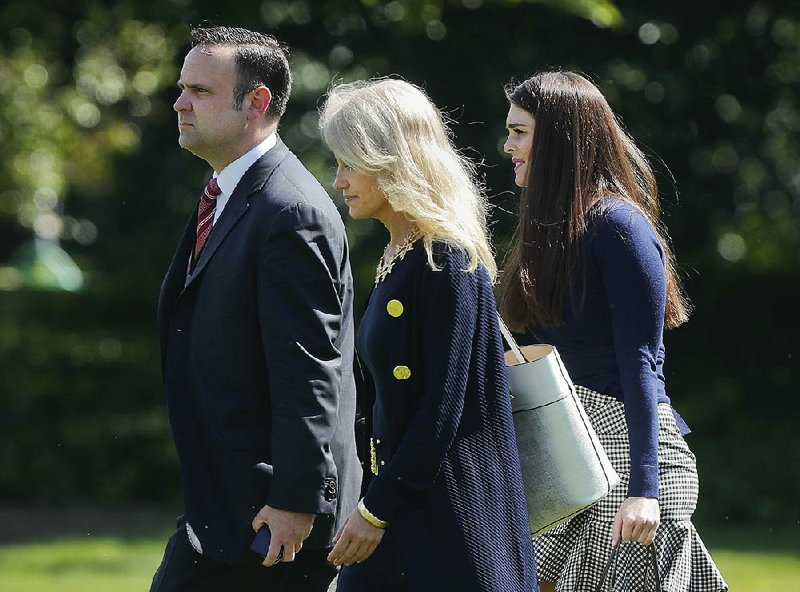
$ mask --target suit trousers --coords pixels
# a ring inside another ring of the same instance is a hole
[[[291,563],[279,563],[267,568],[260,564],[248,565],[233,565],[210,559],[197,552],[190,543],[185,526],[181,525],[168,541],[162,562],[154,576],[149,592],[326,592],[337,572],[336,567],[327,561],[328,549],[303,549]]]

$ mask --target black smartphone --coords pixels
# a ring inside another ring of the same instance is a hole
[[[269,528],[265,525],[263,525],[256,534],[254,539],[250,547],[262,560],[265,558],[268,552],[271,538],[271,534]]]

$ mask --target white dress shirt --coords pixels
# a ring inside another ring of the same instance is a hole
[[[237,186],[241,179],[250,167],[273,147],[276,145],[277,137],[275,133],[272,133],[260,143],[239,158],[228,165],[219,173],[214,171],[214,175],[222,192],[217,198],[214,224],[216,224],[230,197]]]

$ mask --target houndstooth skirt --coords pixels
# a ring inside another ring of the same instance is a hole
[[[539,580],[555,583],[557,592],[595,592],[611,551],[613,521],[617,510],[625,498],[629,481],[630,461],[627,431],[622,403],[613,398],[576,385],[577,392],[621,481],[605,499],[572,520],[534,539]],[[698,495],[698,480],[694,455],[689,449],[678,429],[669,404],[659,404],[659,476],[661,521],[655,540],[658,556],[658,568],[664,592],[725,592],[728,587],[691,522]],[[616,592],[647,592],[655,589],[645,547],[637,543],[623,543],[620,549],[614,586],[606,589]]]

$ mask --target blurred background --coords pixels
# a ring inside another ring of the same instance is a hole
[[[800,5],[794,0],[707,0],[700,2],[637,0],[270,0],[224,4],[203,0],[121,1],[5,0],[0,8],[0,272],[0,590],[80,589],[146,590],[180,506],[177,466],[162,397],[155,319],[157,290],[208,171],[204,163],[178,148],[173,100],[190,24],[238,25],[274,34],[290,46],[295,85],[280,136],[332,193],[333,160],[319,140],[317,107],[330,82],[394,74],[421,85],[451,118],[455,145],[479,161],[490,194],[494,239],[500,259],[511,235],[517,206],[509,163],[502,151],[507,105],[503,85],[549,67],[577,69],[591,76],[657,168],[666,219],[695,312],[689,324],[666,334],[668,395],[694,431],[688,441],[698,458],[702,492],[696,518],[713,553],[736,590],[800,590],[800,474],[797,298],[800,284]],[[347,221],[359,299],[362,304],[387,235],[379,224]],[[745,557],[755,566],[744,575]],[[790,575],[765,585],[778,573]]]

